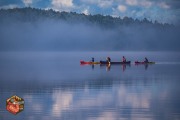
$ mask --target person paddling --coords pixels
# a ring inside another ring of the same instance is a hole
[[[110,64],[111,60],[111,59],[112,58],[108,57],[106,58],[108,63]]]
[[[149,62],[147,58],[145,56],[145,61],[143,62],[148,63]]]
[[[126,62],[126,59],[123,55],[122,62]]]
[[[94,57],[92,57],[92,62],[94,62]]]

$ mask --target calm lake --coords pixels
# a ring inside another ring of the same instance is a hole
[[[0,120],[179,120],[180,118],[180,52],[0,52]],[[105,60],[107,56],[110,56],[112,61],[120,61],[123,55],[132,62],[131,65],[111,65],[110,67],[97,65],[80,65],[80,60],[90,61],[93,56],[96,61]],[[24,110],[16,115],[9,113],[6,109],[6,99],[14,95],[17,95],[25,100]],[[143,61],[145,56],[151,61],[155,61],[157,64],[147,65],[134,65],[135,60]]]

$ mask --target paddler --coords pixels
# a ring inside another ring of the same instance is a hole
[[[149,62],[147,58],[148,57],[145,57],[145,61],[143,62],[148,63]]]
[[[108,56],[106,59],[109,64],[110,64],[111,60],[110,56],[109,58]]]
[[[94,57],[92,57],[92,62],[94,62]]]
[[[123,55],[122,62],[126,62],[126,59]]]

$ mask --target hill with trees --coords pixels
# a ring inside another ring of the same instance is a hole
[[[49,19],[57,20],[61,20],[72,23],[76,23],[80,22],[98,25],[105,27],[117,27],[123,25],[141,25],[143,24],[151,26],[159,26],[164,27],[162,26],[168,27],[172,26],[172,25],[165,23],[166,24],[158,23],[158,21],[154,21],[154,22],[147,20],[147,18],[145,18],[142,20],[135,19],[128,17],[120,18],[122,17],[113,17],[109,15],[105,16],[99,14],[93,15],[78,14],[79,13],[73,12],[62,12],[51,10],[53,9],[45,10],[35,8],[27,7],[28,8],[23,8],[5,9],[0,9],[0,21],[2,22],[8,20],[15,20],[21,22],[32,22],[44,20],[51,20]]]
[[[82,13],[81,14],[73,12],[61,12],[55,11],[51,9],[45,10],[34,8],[28,7],[26,8],[0,9],[0,51],[13,50],[147,50],[180,50],[179,46],[180,44],[179,38],[180,38],[179,32],[180,30],[179,28],[173,25],[167,23],[163,24],[156,21],[149,21],[146,17],[142,20],[135,19],[128,17],[120,18],[122,17],[113,17],[108,15],[106,16],[98,14],[94,15],[86,15]]]

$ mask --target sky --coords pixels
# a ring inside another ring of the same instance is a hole
[[[156,20],[162,23],[165,23],[180,24],[180,0],[0,0],[0,8],[3,9],[13,8],[20,7],[20,8],[25,7],[29,7],[45,9],[53,9],[57,11],[65,11],[69,12],[70,11],[79,13],[90,14],[94,15],[95,14],[110,15],[114,17],[118,17],[120,16],[122,18],[126,16],[128,17],[132,17],[134,19],[138,19],[143,20],[141,19],[146,18],[151,21],[155,21]]]

